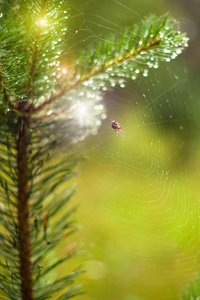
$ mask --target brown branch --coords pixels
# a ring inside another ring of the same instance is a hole
[[[18,240],[20,252],[19,257],[20,270],[21,282],[21,291],[23,300],[33,300],[33,289],[32,274],[31,251],[30,233],[29,216],[29,149],[30,141],[28,129],[28,120],[24,117],[19,117],[17,127],[16,125],[17,135],[17,142],[16,140],[17,148],[17,160],[18,182],[18,228],[19,232],[18,236]]]

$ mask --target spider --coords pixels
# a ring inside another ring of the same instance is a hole
[[[121,129],[123,125],[121,127],[119,124],[116,120],[114,120],[111,122],[111,126],[115,131],[116,133],[122,136],[124,135],[122,134],[120,134],[124,132],[121,130]]]

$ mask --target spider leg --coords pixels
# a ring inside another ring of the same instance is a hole
[[[120,129],[117,130],[117,131],[117,135],[118,134],[124,137],[123,133],[125,132]]]

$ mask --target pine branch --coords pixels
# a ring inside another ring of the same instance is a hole
[[[119,80],[118,78],[131,78],[135,80],[138,73],[143,71],[145,78],[148,74],[148,68],[158,68],[159,61],[166,61],[168,62],[182,52],[183,48],[187,46],[188,38],[179,31],[178,24],[168,15],[157,19],[156,17],[152,16],[148,18],[139,26],[135,25],[131,31],[125,30],[121,39],[118,40],[111,36],[81,54],[80,58],[76,64],[78,69],[70,70],[68,75],[72,74],[72,78],[68,80],[68,84],[63,87],[45,99],[42,104],[34,108],[33,113],[43,109],[48,105],[54,102],[78,86],[83,85],[93,89],[105,90],[110,89],[117,84],[124,88],[124,79]],[[80,66],[84,67],[83,70],[79,70]],[[76,74],[74,79],[74,74]]]
[[[10,100],[10,96],[7,90],[6,84],[6,80],[4,79],[3,70],[4,69],[0,69],[0,91],[3,97],[3,99],[2,99],[6,106],[12,108],[12,105]],[[1,63],[0,66],[1,68]]]
[[[30,57],[29,63],[30,67],[30,71],[28,75],[27,90],[27,95],[30,100],[33,86],[35,80],[36,72],[36,65],[38,58],[38,48],[36,40],[35,43],[33,45],[33,50],[32,57]]]

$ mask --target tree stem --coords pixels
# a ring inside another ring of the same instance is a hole
[[[29,153],[30,139],[29,132],[27,124],[27,118],[23,117],[19,117],[17,125],[17,142],[16,140],[17,148],[17,160],[18,182],[18,238],[20,254],[19,255],[20,270],[21,280],[21,291],[23,300],[33,300],[33,289],[32,274],[31,251],[30,233],[29,218],[29,157]]]

